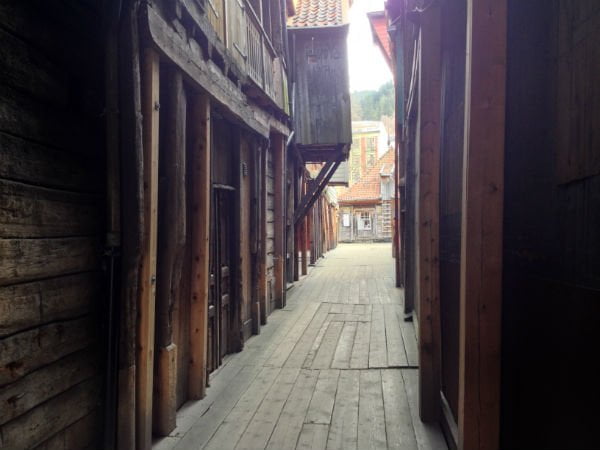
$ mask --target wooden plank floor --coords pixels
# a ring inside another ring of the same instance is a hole
[[[319,261],[304,278],[288,291],[288,303],[285,309],[273,312],[261,334],[250,339],[241,353],[228,357],[222,367],[213,376],[205,399],[184,405],[178,413],[177,427],[170,435],[155,442],[154,450],[187,449],[357,449],[404,449],[427,450],[448,449],[439,427],[422,424],[418,418],[418,399],[417,344],[413,324],[402,321],[402,290],[395,288],[393,280],[393,263],[390,244],[342,244]]]

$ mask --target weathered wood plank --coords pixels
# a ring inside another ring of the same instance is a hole
[[[98,142],[90,142],[89,137],[95,134],[89,130],[89,125],[71,112],[54,108],[44,103],[35,101],[28,96],[0,83],[0,132],[16,135],[55,148],[76,152],[95,153],[91,150],[97,149]],[[64,123],[69,123],[73,125],[65,128]]]
[[[143,143],[144,153],[143,157],[144,203],[143,207],[144,221],[144,238],[142,242],[141,261],[141,277],[139,295],[137,338],[138,345],[136,371],[137,380],[136,387],[136,435],[138,450],[151,449],[152,431],[153,371],[154,362],[155,306],[157,238],[158,182],[159,124],[159,56],[153,49],[144,49],[142,64],[142,101],[143,123]]]
[[[296,447],[296,443],[303,428],[303,424],[318,377],[318,371],[302,369],[299,375],[270,438],[266,448],[270,450],[292,450]]]
[[[192,154],[192,228],[191,233],[192,247],[190,337],[189,395],[193,399],[198,399],[204,397],[206,382],[208,311],[209,275],[210,200],[211,192],[210,170],[211,164],[210,157],[211,153],[210,148],[211,137],[210,128],[210,102],[207,95],[193,97],[191,123],[195,123]]]
[[[47,187],[65,189],[80,192],[98,192],[101,188],[101,172],[93,169],[95,162],[93,157],[70,152],[60,151],[42,145],[16,136],[0,132],[0,147],[3,153],[2,165],[0,163],[0,178]]]
[[[98,406],[100,391],[100,379],[94,378],[77,385],[65,392],[53,398],[47,402],[12,421],[5,424],[0,427],[2,438],[3,449],[12,450],[17,450],[34,447],[38,445],[56,430],[62,430],[86,416]]]
[[[391,367],[400,367],[408,365],[408,360],[402,335],[397,313],[398,308],[397,305],[389,304],[383,305],[385,320],[385,329],[387,349],[387,364]]]
[[[381,374],[379,370],[360,371],[360,389],[358,432],[358,438],[357,445],[359,449],[386,449],[387,447],[383,399],[381,379]]]
[[[37,368],[59,359],[68,354],[86,347],[95,339],[95,328],[90,316],[77,319],[54,323],[12,335],[0,341],[0,386],[5,384],[14,382]]]
[[[266,447],[270,437],[277,423],[280,414],[288,398],[298,376],[300,369],[296,368],[283,368],[269,391],[265,397],[239,441],[236,448],[242,450],[262,449]]]
[[[321,329],[328,315],[329,305],[324,304],[320,304],[320,307],[313,317],[311,322],[304,331],[293,350],[286,361],[285,366],[288,367],[302,367],[309,353],[317,335]],[[316,283],[317,279],[312,281]]]
[[[359,388],[360,372],[355,370],[341,371],[338,386],[329,434],[327,444],[327,449],[357,449],[359,409]]]
[[[420,411],[422,420],[437,421],[439,416],[440,367],[439,362],[440,347],[439,284],[439,194],[441,114],[441,7],[436,5],[422,14],[421,33],[420,102],[418,112],[418,131],[421,140],[416,153],[418,172],[418,189],[417,246],[418,302],[420,375]]]
[[[76,237],[72,238],[38,239],[0,239],[0,286],[29,281],[40,278],[48,278],[73,273],[91,271],[99,268],[100,252],[99,243],[96,238],[84,237]]]
[[[350,360],[350,367],[354,369],[365,369],[369,367],[369,353],[371,329],[371,322],[358,322],[354,343]]]
[[[465,128],[461,238],[459,364],[459,397],[458,406],[459,448],[467,450],[500,448],[500,414],[501,334],[504,174],[506,88],[507,0],[478,2],[468,0],[467,5],[467,42],[465,104]]]
[[[206,450],[220,450],[226,448],[234,448],[238,442],[256,411],[282,369],[276,368],[264,368],[257,377],[244,394],[239,398],[238,402],[212,437],[206,446]]]
[[[88,195],[38,187],[10,181],[0,180],[0,237],[4,238],[53,237],[93,235],[99,232],[102,223],[100,212],[99,198]]]
[[[160,153],[160,158],[164,176],[159,179],[159,192],[158,207],[161,213],[158,217],[156,307],[156,347],[158,354],[155,388],[153,429],[155,434],[163,436],[168,435],[176,426],[177,353],[176,338],[174,332],[178,319],[174,312],[178,290],[181,285],[187,232],[186,193],[186,124],[187,104],[181,72],[169,70],[164,89],[167,99],[161,122],[162,129],[165,135]]]
[[[0,288],[0,337],[56,320],[62,320],[83,315],[89,311],[99,298],[100,286],[100,277],[98,273],[91,272],[8,286]]]
[[[310,423],[308,424],[304,424],[301,431],[296,448],[298,450],[326,450],[329,431],[329,426],[325,424],[314,424]]]
[[[387,367],[387,348],[385,324],[383,306],[379,304],[372,305],[372,316],[369,351],[369,368],[378,368]]]
[[[337,347],[333,358],[332,367],[342,369],[349,368],[357,329],[357,321],[345,321]]]
[[[333,358],[339,339],[343,326],[343,322],[330,322],[328,325],[322,341],[316,354],[311,367],[315,369],[326,369],[330,368]]]
[[[0,60],[5,62],[4,69],[0,77],[2,83],[27,92],[35,97],[61,106],[65,105],[68,99],[68,80],[66,75],[42,53],[33,46],[20,39],[4,30],[0,30],[0,39],[3,43],[0,49]]]
[[[177,449],[203,448],[231,411],[244,393],[255,380],[262,368],[255,366],[246,366],[236,371],[234,377],[223,380],[218,377],[208,390],[205,398],[200,401],[202,408],[191,413],[192,424],[188,424],[186,428],[180,431],[184,435],[177,445]],[[178,427],[173,433],[178,433],[182,424],[178,422]],[[221,371],[227,370],[228,365]],[[225,380],[225,385],[221,382]]]
[[[276,367],[282,367],[286,362],[288,358],[312,320],[320,306],[318,303],[311,303],[306,306],[302,315],[298,321],[297,321],[268,361],[266,365]]]
[[[333,411],[340,370],[321,370],[313,393],[309,408],[306,415],[305,423],[324,424],[330,424]]]
[[[417,450],[417,444],[410,411],[407,395],[405,389],[401,371],[397,369],[386,369],[381,371],[382,379],[382,387],[385,417],[387,444],[389,449],[408,450]]]
[[[54,396],[87,379],[91,378],[98,370],[99,364],[94,353],[89,351],[85,351],[72,354],[31,373],[16,382],[0,388],[0,424],[3,424],[21,415]]]

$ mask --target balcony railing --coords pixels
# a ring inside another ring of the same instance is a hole
[[[250,5],[247,0],[205,0],[205,9],[208,20],[214,30],[217,37],[227,49],[227,53],[239,68],[251,81],[257,87],[282,110],[289,114],[287,103],[287,78],[283,62],[276,52],[257,15]]]

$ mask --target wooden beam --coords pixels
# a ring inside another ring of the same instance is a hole
[[[307,235],[308,222],[308,218],[306,215],[302,222],[302,234],[301,251],[302,255],[301,274],[303,275],[307,275],[308,266],[307,257],[307,246],[308,242]],[[303,194],[306,194],[308,189],[307,185],[307,181],[304,173],[302,179],[302,184],[303,188],[302,189]]]
[[[329,160],[326,163],[321,169],[317,177],[311,185],[309,185],[309,192],[302,198],[298,207],[296,208],[294,216],[294,223],[298,223],[301,219],[305,217],[311,207],[321,194],[329,181],[345,157],[345,154],[341,148],[337,153],[332,153]]]
[[[138,340],[136,384],[136,438],[138,450],[150,449],[152,445],[152,417],[154,354],[156,270],[157,244],[158,177],[159,125],[159,55],[151,48],[143,50],[142,71],[143,152],[144,206],[144,235],[142,245],[141,270],[141,279],[139,293],[138,318]]]
[[[433,422],[439,419],[441,410],[440,397],[441,344],[439,278],[439,195],[441,108],[441,15],[440,6],[436,4],[423,12],[421,22],[421,54],[418,131],[420,135],[417,158],[418,170],[418,191],[417,266],[419,337],[419,395],[421,420],[428,422]]]
[[[268,197],[267,188],[267,179],[268,157],[269,147],[262,144],[260,150],[260,216],[260,253],[259,257],[260,261],[259,286],[260,318],[261,325],[266,325],[269,312],[269,304],[267,284],[267,214],[268,208],[267,201]]]
[[[499,448],[500,408],[502,267],[505,110],[507,0],[487,0],[478,2],[469,0],[467,4],[467,47],[466,66],[462,217],[459,362],[459,405],[458,410],[459,448],[467,450]]]
[[[211,182],[211,153],[210,149],[211,139],[211,105],[207,95],[198,95],[193,98],[190,123],[195,125],[191,131],[194,132],[192,154],[193,163],[192,172],[192,229],[191,233],[192,249],[190,326],[190,355],[189,378],[189,395],[191,399],[199,399],[205,396],[206,383],[208,316],[209,274],[209,250]]]
[[[157,275],[156,319],[157,379],[155,383],[154,432],[160,436],[167,436],[176,426],[176,399],[177,347],[174,342],[174,323],[176,319],[172,313],[181,282],[186,241],[186,100],[181,72],[176,69],[170,69],[165,80],[166,104],[162,114],[161,127],[164,132],[164,146],[160,150],[160,161],[165,170],[160,182],[159,208],[162,213],[158,219],[158,252]]]
[[[273,152],[274,174],[274,194],[275,208],[274,213],[275,217],[274,230],[275,238],[274,261],[275,282],[274,295],[275,301],[278,307],[284,307],[285,276],[284,270],[285,266],[285,195],[286,191],[285,180],[286,171],[285,158],[285,143],[284,136],[280,134],[273,134],[271,137],[271,144]]]

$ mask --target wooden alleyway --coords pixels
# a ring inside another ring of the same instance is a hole
[[[211,379],[211,385],[204,400],[185,405],[178,413],[177,428],[167,437],[155,442],[155,450],[178,449],[339,449],[358,449],[385,448],[434,450],[447,448],[440,429],[420,422],[417,407],[417,346],[413,324],[402,321],[402,292],[394,287],[390,244],[345,244],[328,253],[289,293],[286,308],[273,313],[259,335],[248,341],[243,352],[230,357]]]

